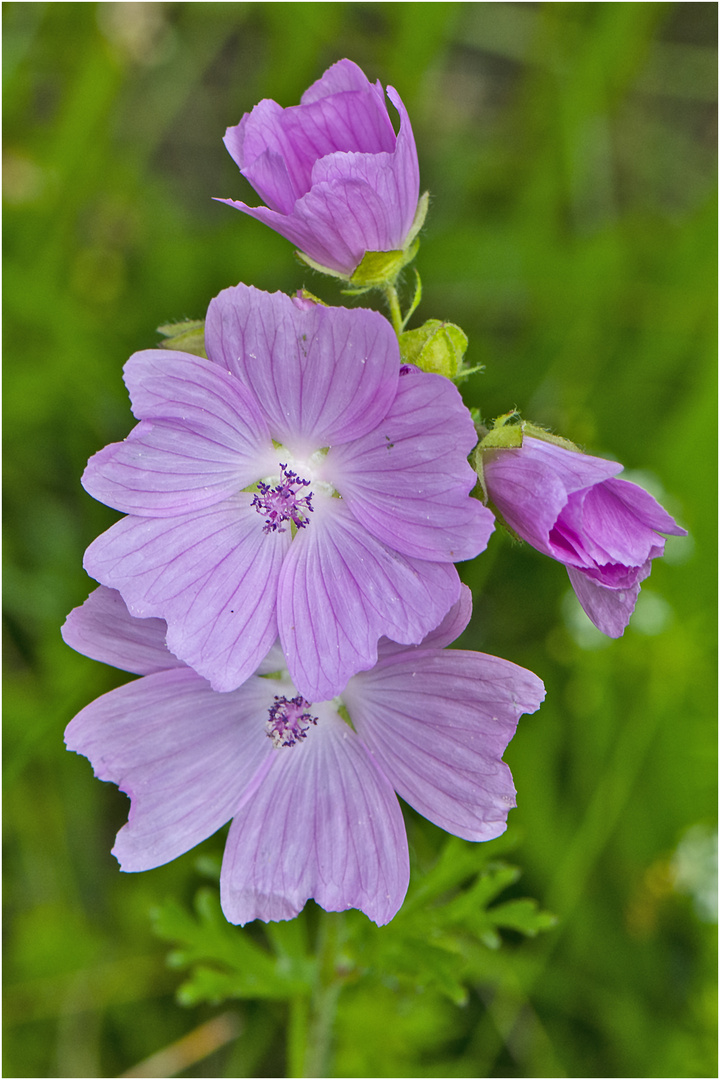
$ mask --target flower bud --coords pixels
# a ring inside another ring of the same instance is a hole
[[[358,66],[345,58],[332,66],[303,95],[299,105],[282,109],[275,101],[263,100],[235,126],[226,130],[225,147],[266,205],[254,208],[236,200],[221,200],[270,226],[295,244],[305,263],[324,272],[351,281],[367,254],[394,255],[386,275],[374,268],[369,281],[352,283],[369,288],[393,279],[408,255],[423,219],[427,201],[419,198],[419,175],[417,154],[409,116],[397,92],[389,86],[386,94],[400,116],[399,131],[395,131],[380,82],[372,85]]]
[[[522,420],[515,410],[496,420],[475,451],[474,464],[486,499],[509,532],[565,566],[572,586],[589,619],[605,634],[616,639],[624,632],[636,603],[642,581],[650,574],[652,560],[663,555],[666,535],[685,536],[685,532],[653,497],[634,483],[616,478],[623,465],[584,454],[573,444]]]
[[[403,332],[399,338],[402,362],[413,364],[425,371],[439,374],[453,380],[462,374],[462,361],[468,345],[468,339],[464,332],[457,325],[432,318],[419,328]]]

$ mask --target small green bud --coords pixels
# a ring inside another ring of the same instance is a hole
[[[462,363],[468,344],[468,339],[464,332],[457,325],[432,318],[419,328],[403,332],[399,337],[401,357],[403,362],[413,364],[425,371],[440,374],[453,380],[462,374]]]
[[[164,349],[181,351],[206,358],[204,330],[205,326],[204,320],[187,320],[172,324],[165,324],[157,328],[157,332],[163,335],[165,339],[158,344]]]

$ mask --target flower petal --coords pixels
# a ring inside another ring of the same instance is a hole
[[[352,91],[364,91],[373,87],[360,67],[352,61],[346,58],[336,62],[302,94],[301,105],[309,104],[334,94]],[[379,95],[382,99],[382,89]]]
[[[372,671],[363,672],[351,679],[342,696],[356,730],[400,796],[424,816],[452,834],[476,841],[494,838],[505,830],[508,810],[516,804],[511,772],[500,759],[516,728],[520,714],[536,711],[544,697],[543,683],[532,673],[499,658],[473,652],[418,649],[382,659]]]
[[[129,820],[119,833],[113,850],[124,871],[141,871],[164,864],[192,848],[229,820],[240,803],[242,794],[273,749],[262,722],[272,699],[264,679],[251,679],[235,693],[215,694],[206,682],[188,668],[154,674],[121,687],[97,699],[78,714],[65,731],[67,748],[88,757],[98,778],[115,783],[132,798]]]
[[[409,647],[405,644],[398,643],[384,637],[378,642],[378,660],[383,660],[390,656],[400,653],[407,653],[409,648],[413,650],[428,648],[443,648],[455,641],[467,627],[472,614],[472,595],[470,590],[466,585],[462,584],[459,598],[447,613],[439,625],[425,636],[419,645]]]
[[[622,471],[622,465],[580,453],[576,453],[559,446],[526,436],[520,448],[488,451],[483,454],[484,477],[490,498],[502,515],[506,523],[521,537],[544,553],[557,558],[557,552],[550,547],[549,534],[572,493],[602,482]]]
[[[352,275],[367,251],[387,251],[402,248],[402,231],[400,221],[393,219],[396,208],[384,202],[383,197],[363,178],[356,179],[352,174],[343,178],[314,183],[311,189],[296,203],[289,221],[293,222],[298,239],[292,241],[316,262],[342,274]],[[308,237],[304,244],[300,243],[300,236]],[[289,225],[284,233],[290,239]]]
[[[396,399],[385,417],[375,430],[349,444],[330,449],[323,470],[353,513],[374,536],[404,554],[432,561],[457,561],[473,558],[484,550],[494,527],[494,514],[470,495],[477,478],[467,459],[478,438],[470,415],[453,383],[439,375],[413,370],[399,380]]]
[[[650,494],[637,484],[621,479],[612,479],[602,486],[612,491],[614,497],[630,509],[639,522],[658,533],[679,536],[686,536],[688,531],[678,525],[672,517]]]
[[[612,639],[621,637],[634,610],[640,590],[640,584],[650,573],[651,563],[650,561],[636,572],[636,581],[618,589],[594,580],[587,573],[570,566],[566,566],[572,587],[583,609],[597,628]]]
[[[305,190],[304,181],[294,162],[292,148],[288,146],[282,123],[283,109],[272,99],[262,99],[236,126],[227,128],[223,141],[228,151],[242,172],[268,206],[282,213],[290,213],[295,202]]]
[[[419,173],[416,147],[408,114],[400,98],[392,88],[388,88],[388,94],[401,115],[401,129],[396,141],[393,131],[392,144],[364,152],[359,142],[356,146],[348,145],[346,152],[329,152],[324,156],[319,155],[312,168],[312,186],[335,182],[364,182],[379,198],[383,207],[383,231],[376,234],[377,247],[369,250],[390,250],[403,248],[414,219],[419,197]],[[388,152],[377,152],[380,148]]]
[[[110,445],[91,458],[82,480],[87,491],[97,499],[121,511],[148,516],[172,516],[218,503],[265,475],[273,460],[270,436],[260,410],[244,386],[237,379],[205,359],[181,353],[148,351],[134,355],[125,366],[125,378],[136,415],[142,421],[123,442]]]
[[[403,219],[404,241],[413,224],[419,197],[419,168],[416,145],[409,115],[398,93],[393,87],[389,86],[386,93],[400,115],[400,129],[397,136],[394,157],[394,173],[397,186],[397,203]]]
[[[243,924],[254,919],[268,921],[294,918],[311,897],[328,912],[359,908],[380,926],[386,923],[397,913],[406,892],[409,878],[407,842],[401,810],[390,785],[366,753],[356,735],[329,707],[314,708],[320,719],[302,743],[274,751],[273,765],[256,793],[235,816],[227,842],[221,876],[221,901],[228,921]]]
[[[93,591],[83,605],[74,609],[68,616],[61,630],[63,641],[78,652],[93,659],[136,674],[144,675],[185,665],[168,650],[165,641],[167,628],[164,620],[153,618],[133,618],[118,591],[101,586]]]
[[[670,529],[677,535],[683,534],[670,516],[650,495],[637,485],[624,481],[612,479],[587,491],[582,502],[581,517],[585,549],[597,564],[612,562],[635,567],[643,565],[650,558],[661,556],[664,550],[664,540],[655,529],[660,525],[663,531]],[[647,521],[655,522],[658,526],[648,525]]]
[[[333,499],[331,509],[318,507],[311,526],[296,535],[284,563],[278,588],[278,627],[291,678],[301,694],[311,701],[329,700],[342,691],[349,676],[373,666],[377,656],[377,641],[382,635],[406,643],[417,643],[440,622],[459,595],[460,583],[453,564],[426,562],[399,555],[374,538],[355,520],[341,500]]]
[[[282,125],[287,139],[298,157],[304,157],[307,170],[304,191],[309,189],[313,162],[335,152],[357,152],[369,154],[392,153],[395,147],[396,136],[384,102],[369,85],[364,91],[346,91],[285,109],[282,118]]]
[[[299,454],[358,438],[378,424],[394,400],[399,376],[399,347],[389,322],[373,310],[298,306],[290,297],[280,293],[269,294],[243,284],[222,291],[210,304],[206,326],[207,353],[214,361],[227,367],[250,389],[267,417],[272,437]]]
[[[263,519],[250,505],[250,495],[243,493],[211,509],[169,519],[124,518],[101,536],[86,551],[84,566],[90,576],[121,593],[132,615],[141,617],[158,616],[168,623],[167,648],[212,682],[213,690],[232,691],[256,670],[277,637],[275,610],[277,583],[283,556],[289,542],[289,533],[263,533]]]

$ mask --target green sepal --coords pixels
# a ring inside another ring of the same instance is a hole
[[[314,303],[314,304],[327,307],[328,306],[323,300],[316,296],[304,287],[303,287],[298,291],[297,296],[301,299],[308,300]]]
[[[427,191],[420,196],[412,224],[405,243],[406,250],[410,247],[418,235],[424,224],[429,206],[429,192]]]
[[[574,452],[580,453],[584,452],[576,444],[569,440],[560,436],[553,435],[545,429],[528,421],[523,421],[523,428],[524,434],[532,437],[564,448]]]
[[[159,343],[160,347],[165,349],[180,351],[207,358],[205,350],[205,320],[185,320],[180,322],[164,324],[156,328],[158,332],[166,339]]]
[[[468,343],[468,338],[459,326],[451,323],[431,318],[422,327],[404,332],[399,336],[399,342],[402,362],[411,363],[426,371],[440,374],[452,380],[465,377],[472,369],[463,369],[462,364]]]
[[[522,446],[524,424],[520,415],[515,409],[493,420],[491,427],[478,444],[471,456],[471,463],[477,475],[484,502],[488,504],[489,498],[484,478],[483,459],[483,453],[488,450],[518,448]]]
[[[299,250],[296,250],[295,255],[300,261],[314,271],[327,275],[346,282],[349,281],[349,276],[327,267],[317,262],[307,255]]]
[[[402,268],[413,260],[419,248],[419,240],[415,240],[407,249],[380,252],[368,251],[350,278],[349,283],[353,292],[379,287],[394,282]]]
[[[516,410],[512,411],[494,420],[492,426],[479,445],[478,450],[518,448],[522,446],[523,436],[525,426],[520,415]]]

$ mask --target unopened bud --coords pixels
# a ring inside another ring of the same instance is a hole
[[[468,338],[458,325],[431,318],[420,328],[403,332],[399,338],[401,358],[404,363],[411,363],[423,370],[439,374],[453,380],[463,374],[462,363],[468,344]]]

